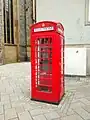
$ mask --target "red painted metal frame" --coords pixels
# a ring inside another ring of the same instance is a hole
[[[36,100],[44,101],[47,102],[54,103],[58,104],[64,94],[64,74],[64,43],[65,45],[64,36],[64,29],[62,25],[62,24],[49,21],[44,21],[37,23],[31,26],[30,41],[31,39],[31,99]],[[44,62],[46,58],[43,58],[39,55],[43,55],[42,52],[46,52],[44,53],[49,56],[50,55],[52,54],[52,57],[50,58],[48,56],[47,61],[50,62],[50,60],[51,58],[51,63],[49,63],[47,68],[51,68],[49,67],[53,68],[47,72],[40,69],[47,66],[44,66],[45,63],[42,62]],[[52,31],[34,32],[35,27],[36,28],[51,27],[52,25],[54,29]],[[41,39],[41,42],[46,40],[50,43],[41,44],[40,41]],[[46,50],[43,48],[48,48],[48,51],[44,51]],[[52,43],[49,42],[50,38],[52,41]],[[51,49],[51,53],[50,51]]]

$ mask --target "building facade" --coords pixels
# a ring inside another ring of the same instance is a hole
[[[87,72],[89,76],[90,74],[90,67],[89,63],[90,55],[90,0],[37,0],[36,5],[36,19],[38,23],[38,21],[49,20],[59,22],[61,22],[62,23],[64,27],[65,39],[65,74],[76,75],[87,75]]]
[[[30,29],[29,29],[32,24],[34,23],[35,19],[35,15],[33,13],[34,8],[34,4],[33,0],[0,0],[0,64],[12,63],[14,62],[30,60],[30,39],[29,35]]]
[[[90,32],[90,0],[59,0],[55,1],[57,0],[52,0],[52,2],[49,0],[37,0],[36,7],[37,22],[38,21],[47,20],[51,20],[55,21],[60,22],[63,24],[65,31],[65,41],[66,45],[70,46],[74,46],[78,45],[76,46],[90,45],[90,34],[89,36]]]

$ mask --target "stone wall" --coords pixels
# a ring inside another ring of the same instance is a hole
[[[5,57],[5,61],[4,59],[5,63],[13,63],[17,62],[17,46],[15,45],[5,45],[4,51]]]
[[[30,45],[29,29],[30,24],[32,24],[32,0],[26,0],[26,11],[25,9],[25,5],[24,7],[25,3],[25,0],[20,0],[19,4],[20,8],[19,6],[20,10],[19,8],[20,15],[19,13],[20,17],[20,57],[21,61],[24,61],[25,60],[26,52],[27,51],[26,48],[26,42],[28,46],[29,45]],[[26,13],[26,27],[27,25],[26,29],[26,33],[27,37],[25,39],[25,11]]]
[[[18,57],[19,56],[18,59],[20,59],[20,61],[25,61],[26,51],[29,59],[30,59],[30,43],[29,28],[30,24],[32,24],[32,0],[26,0],[26,27],[27,25],[26,30],[27,37],[25,39],[25,13],[24,9],[25,11],[24,4],[25,0],[21,0],[17,1],[19,0],[14,0],[14,4],[13,2],[14,6],[14,32],[15,44],[19,44],[18,50],[17,50],[17,46],[7,46],[5,45],[4,47],[3,41],[4,35],[3,28],[4,30],[3,22],[2,18],[3,20],[2,12],[3,14],[2,10],[3,10],[2,4],[3,6],[2,0],[0,0],[0,64],[4,63],[3,62],[3,59],[6,64],[8,62],[9,63],[14,61],[15,62],[17,61],[17,55],[16,55],[18,51],[18,55],[19,53]],[[12,56],[14,58],[11,58],[9,57],[11,57],[11,54],[10,49],[14,54],[15,52],[15,56]],[[17,25],[18,18],[17,20],[17,15],[19,15],[19,21]],[[20,34],[18,35],[17,33],[17,29],[20,28],[18,32]],[[20,40],[17,43],[17,39]],[[20,37],[19,39],[18,39],[17,35],[18,36]],[[26,41],[27,43],[27,48],[26,45]],[[9,58],[11,59],[10,60],[9,62]],[[18,1],[18,3],[16,2]],[[18,10],[19,8],[19,12]],[[17,13],[18,12],[20,13]]]
[[[3,64],[3,46],[2,41],[3,31],[2,27],[3,29],[3,24],[2,20],[3,16],[2,15],[2,9],[3,11],[2,6],[2,1],[0,0],[0,65]]]
[[[2,33],[2,7],[1,0],[0,1],[0,41],[1,43]]]

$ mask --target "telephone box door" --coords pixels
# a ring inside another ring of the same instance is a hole
[[[34,61],[32,63],[32,73],[33,71],[32,77],[33,81],[32,79],[32,86],[33,84],[32,90],[33,88],[32,92],[32,96],[37,98],[42,96],[43,99],[46,99],[47,95],[47,92],[52,94],[49,94],[47,99],[50,100],[51,100],[53,96],[52,93],[52,85],[53,87],[52,83],[53,85],[52,72],[52,56],[53,58],[52,49],[53,41],[54,37],[49,35],[50,36],[46,35],[48,36],[40,36],[42,37],[38,36],[40,37],[35,36],[33,37],[32,46],[32,60],[30,61]],[[40,92],[39,93],[39,94],[36,93]]]

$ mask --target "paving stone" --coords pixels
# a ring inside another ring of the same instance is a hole
[[[34,109],[34,107],[28,103],[27,103],[23,105],[25,110],[30,110]]]
[[[59,110],[56,111],[60,117],[64,117],[68,115],[64,113]]]
[[[13,118],[15,119],[9,119],[12,120],[20,120],[17,118]]]
[[[0,120],[4,120],[4,115],[0,115]]]
[[[52,112],[44,114],[47,119],[50,120],[58,118],[60,118],[60,117],[57,112]]]
[[[15,109],[17,113],[21,113],[25,111],[23,106],[18,106],[20,107],[16,107]]]
[[[76,102],[71,104],[70,107],[71,108],[79,108],[85,106],[85,104],[79,101]]]
[[[66,114],[67,113],[70,106],[71,102],[73,98],[73,94],[72,94],[66,99],[68,99],[67,103],[66,101],[63,107],[61,107],[61,111]]]
[[[35,116],[43,113],[42,110],[43,109],[33,109],[35,110],[31,110],[30,112],[32,116]]]
[[[10,100],[6,100],[8,101],[2,101],[1,104],[2,105],[10,104]]]
[[[61,120],[61,118],[56,118],[58,119],[53,119],[56,120]]]
[[[67,92],[67,94],[64,99],[66,99],[62,102],[61,100],[60,104],[62,105],[59,105],[60,110],[65,112],[66,113],[70,103],[72,99],[73,94],[71,92]]]
[[[47,120],[44,115],[39,115],[32,118],[35,120]]]
[[[17,102],[12,102],[11,105],[13,108],[21,106],[25,104],[25,102],[23,101],[15,101]]]
[[[23,99],[25,96],[23,94],[19,94],[17,93],[19,99]]]
[[[75,103],[79,101],[79,99],[73,99],[71,103]]]
[[[90,100],[90,95],[87,97],[86,98],[89,102]]]
[[[51,104],[47,104],[43,106],[42,105],[42,109],[47,110],[55,110],[53,109]]]
[[[76,113],[71,109],[69,109],[66,114],[68,115],[72,115]]]
[[[6,86],[6,92],[7,94],[11,94],[14,93],[13,89],[9,87],[7,88]]]
[[[78,115],[72,115],[68,116],[61,118],[61,120],[84,120]],[[85,118],[85,120],[86,120],[86,119]]]
[[[18,96],[12,95],[11,97],[10,95],[10,100],[13,101],[17,101],[18,100]]]
[[[9,99],[9,95],[2,95],[1,97],[1,101],[8,101]]]
[[[1,89],[0,87],[0,92],[6,92],[4,87],[3,84]]]
[[[19,120],[33,120],[31,116],[28,111],[25,111],[25,112],[18,114],[19,118]]]
[[[43,114],[46,113],[53,111],[55,110],[51,108],[47,109],[49,108],[42,108],[42,112]]]
[[[90,114],[82,108],[75,108],[74,111],[78,114],[84,119],[86,120],[90,119]]]
[[[0,106],[0,114],[3,114],[3,106]]]
[[[36,102],[30,102],[30,105],[34,107],[37,107],[44,106]]]
[[[89,114],[90,112],[90,105],[85,105],[87,106],[83,106],[83,110],[84,108]]]
[[[8,109],[11,108],[11,104],[9,102],[8,104],[4,104],[4,109]]]
[[[76,94],[75,92],[74,98],[77,99],[84,98],[85,97],[84,94],[83,94],[79,92],[77,92]]]
[[[86,105],[90,105],[90,101],[85,98],[83,98],[79,100]]]
[[[13,108],[5,110],[5,119],[10,119],[18,117],[17,116],[15,109],[16,108]]]

